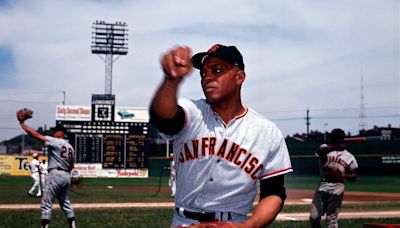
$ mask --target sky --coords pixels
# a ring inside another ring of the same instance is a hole
[[[119,57],[113,64],[112,92],[116,97],[116,105],[128,107],[148,107],[151,98],[163,76],[159,61],[163,53],[177,45],[185,45],[191,47],[193,54],[205,51],[215,44],[235,45],[243,55],[246,68],[246,78],[242,90],[243,103],[277,124],[285,136],[306,132],[306,114],[308,109],[310,120],[310,130],[329,131],[334,128],[341,128],[353,135],[358,133],[362,122],[367,128],[392,126],[400,128],[400,0],[334,0],[316,1],[310,0],[296,1],[284,0],[248,1],[230,0],[208,1],[117,0],[113,1],[96,0],[0,0],[0,141],[7,140],[23,132],[15,118],[15,111],[26,106],[34,111],[34,117],[26,123],[32,127],[50,127],[55,125],[55,106],[61,104],[90,106],[91,94],[104,94],[105,78],[105,63],[100,57],[91,53],[92,26],[97,19],[112,23],[119,21],[128,24],[128,55]],[[198,71],[194,70],[181,86],[178,96],[193,99],[203,98]],[[367,118],[358,118],[362,112]]]

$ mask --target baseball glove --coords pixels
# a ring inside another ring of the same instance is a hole
[[[324,178],[326,182],[335,183],[344,182],[344,180],[343,173],[337,168],[325,167],[323,171],[324,171]]]
[[[209,222],[203,223],[193,224],[189,226],[179,226],[175,228],[234,228],[236,227],[233,223],[229,222],[221,222],[215,221],[217,222]]]
[[[21,123],[30,118],[32,118],[33,112],[32,110],[25,108],[22,109],[18,111],[17,111],[16,115],[19,122]]]

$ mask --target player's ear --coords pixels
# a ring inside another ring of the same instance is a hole
[[[244,71],[242,70],[238,70],[236,73],[236,82],[239,86],[240,85],[244,82],[246,75]]]

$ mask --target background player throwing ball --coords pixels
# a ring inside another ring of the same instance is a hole
[[[224,225],[234,227],[263,227],[271,223],[282,208],[286,195],[284,184],[284,174],[292,171],[290,160],[284,139],[280,131],[274,124],[251,109],[243,105],[241,99],[241,87],[246,77],[242,56],[235,46],[214,45],[206,52],[198,53],[191,58],[191,49],[187,47],[176,47],[165,54],[160,61],[165,75],[160,86],[156,91],[150,108],[151,122],[162,133],[163,137],[174,140],[174,155],[177,183],[175,198],[175,209],[171,227],[217,221]],[[178,102],[177,95],[179,86],[192,69],[192,65],[200,71],[201,86],[207,99],[192,100],[182,99]],[[251,211],[257,189],[256,180],[260,180],[260,202],[249,219],[246,215]]]
[[[48,170],[49,174],[46,186],[41,203],[41,215],[42,227],[48,227],[52,213],[52,206],[56,197],[59,202],[60,207],[66,215],[69,226],[75,228],[75,223],[74,212],[69,199],[68,198],[68,187],[70,183],[70,177],[69,172],[73,169],[75,156],[75,152],[73,148],[64,138],[65,129],[61,126],[57,126],[51,130],[54,137],[41,135],[36,131],[25,124],[25,120],[32,117],[32,111],[25,109],[17,111],[17,118],[19,121],[21,126],[29,135],[42,142],[48,147]]]
[[[310,219],[311,227],[316,228],[320,227],[321,216],[326,213],[326,224],[328,228],[338,227],[338,220],[339,210],[341,206],[345,187],[344,184],[344,180],[356,181],[358,165],[356,159],[350,152],[346,150],[343,144],[345,135],[344,131],[340,129],[333,129],[329,135],[330,145],[324,144],[320,146],[316,154],[320,160],[320,183],[314,194],[310,215]]]

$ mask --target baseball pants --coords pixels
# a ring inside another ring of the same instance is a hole
[[[319,191],[317,190],[314,196],[312,203],[310,215],[310,222],[312,228],[317,228],[321,227],[320,222],[322,215],[326,214],[326,226],[329,228],[338,228],[338,217],[343,198],[343,194],[339,195],[331,194],[327,192]]]
[[[34,183],[28,192],[29,195],[34,196],[41,196],[42,194],[40,184],[40,176],[38,172],[35,172],[31,174],[31,178],[32,178]]]
[[[41,207],[41,219],[45,219],[50,220],[52,213],[52,206],[56,197],[59,202],[60,207],[65,214],[68,219],[74,217],[74,212],[70,201],[68,197],[68,188],[70,184],[70,177],[68,171],[53,169],[49,172],[46,186],[46,190],[42,198]]]

